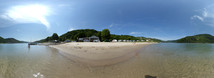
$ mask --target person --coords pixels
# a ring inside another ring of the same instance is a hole
[[[30,44],[28,44],[28,48],[30,48]]]

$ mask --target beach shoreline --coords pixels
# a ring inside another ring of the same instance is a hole
[[[56,45],[49,45],[49,47],[57,49],[60,53],[73,61],[86,65],[95,66],[101,66],[110,65],[125,61],[129,59],[134,56],[138,56],[137,55],[140,49],[144,47],[156,43],[148,43],[144,42],[139,43],[129,42],[93,42],[70,42],[72,43],[68,43]]]

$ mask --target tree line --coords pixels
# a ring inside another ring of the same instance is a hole
[[[63,34],[60,36],[57,35],[57,33],[53,33],[53,35],[39,41],[36,42],[47,42],[55,40],[62,41],[69,40],[74,41],[78,41],[78,38],[90,37],[94,35],[95,36],[99,37],[100,41],[104,42],[108,42],[114,40],[112,39],[123,40],[144,40],[148,39],[156,42],[160,42],[161,40],[149,38],[141,37],[136,37],[128,35],[119,35],[111,34],[109,30],[107,29],[103,29],[102,31],[98,31],[93,29],[78,29],[80,30],[75,30],[67,32],[68,33]]]

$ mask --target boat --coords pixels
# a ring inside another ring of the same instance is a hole
[[[33,42],[29,42],[28,45],[37,45],[39,43]]]

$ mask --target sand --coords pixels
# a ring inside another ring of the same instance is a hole
[[[143,43],[123,42],[114,42],[116,43],[110,42],[74,42],[70,42],[72,43],[68,43],[57,45],[49,45],[50,47],[58,49],[60,52],[61,53],[69,59],[78,63],[93,66],[100,66],[116,64],[117,63],[122,62],[129,59],[134,56],[136,56],[138,55],[138,51],[143,47],[155,43]]]

